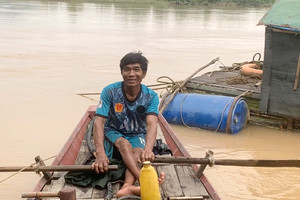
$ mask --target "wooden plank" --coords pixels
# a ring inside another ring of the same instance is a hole
[[[106,193],[106,189],[100,189],[102,190],[94,188],[92,194],[92,199],[100,199],[105,197]]]
[[[108,200],[104,198],[90,198],[92,199],[88,199],[90,200]],[[77,200],[87,200],[87,199],[81,198],[77,198]],[[117,198],[113,198],[110,200],[117,200]]]
[[[43,187],[43,192],[57,192],[61,190],[63,187],[64,189],[65,182],[64,175],[67,173],[65,172],[54,172],[53,176],[56,177],[60,177],[57,179],[52,180],[50,184],[49,185],[45,185],[44,189]],[[43,200],[49,200],[58,199],[60,198],[52,197],[46,197],[48,198],[43,198]]]
[[[70,184],[66,184],[65,187],[75,188],[76,192],[76,198],[91,199],[94,191],[94,188],[90,187],[80,187]],[[75,162],[75,164],[85,164],[86,160],[89,158],[90,154],[89,150],[88,149],[87,144],[85,140],[83,140],[81,144],[79,152]]]
[[[285,105],[279,102],[274,101],[270,101],[269,107],[270,105],[270,109],[269,113],[273,115],[278,115],[291,118],[300,119],[300,110],[299,106],[297,106]]]
[[[88,158],[89,159],[91,155],[91,153],[89,151],[86,140],[83,140],[78,155],[76,159],[75,164],[80,165],[85,164]]]
[[[105,198],[107,194],[107,189],[104,189],[102,190],[94,188],[92,196],[93,199]],[[116,183],[112,183],[112,194],[114,198],[117,192],[118,192],[121,187],[121,182],[114,182]]]
[[[298,87],[299,78],[300,74],[300,53],[299,55],[298,62],[296,70],[295,79],[293,90],[295,91]]]
[[[121,187],[121,183],[119,182],[115,183],[114,184],[113,182],[112,187],[113,196],[115,196],[118,191],[119,191]]]
[[[278,80],[273,79],[272,82],[272,87],[270,91],[270,96],[268,112],[270,114],[283,116],[290,117],[297,119],[299,119],[300,117],[300,91],[293,91],[293,86],[290,82],[286,82]]]
[[[170,197],[179,196],[183,196],[183,194],[174,166],[174,165],[169,164],[171,165],[162,166],[158,166],[157,169],[158,174],[160,174],[162,172],[166,173],[165,174],[165,180],[164,184],[162,184],[161,188],[162,188],[164,196],[167,198]]]
[[[273,48],[273,58],[275,58],[277,62],[280,62],[288,64],[286,65],[282,65],[283,69],[286,69],[290,62],[297,58],[299,53],[300,40],[300,36],[299,34],[295,35],[289,34],[279,33],[275,33],[273,32],[272,42]]]
[[[250,90],[248,91],[252,91],[252,94],[245,96],[247,97],[251,97],[251,98],[259,100],[261,95],[259,90],[255,91],[249,88],[248,89],[244,89],[236,87],[225,87],[221,85],[212,84],[210,85],[199,84],[192,82],[191,82],[187,84],[187,89],[190,90],[203,91],[207,93],[211,93],[220,94],[228,96],[237,96],[241,94],[241,93]]]
[[[155,138],[160,139],[161,139],[163,143],[167,144],[166,143],[166,141],[163,135],[161,128],[159,124],[157,124],[157,137]]]
[[[92,196],[94,188],[90,187],[80,187],[70,184],[66,184],[65,187],[75,188],[76,192],[76,198],[81,198],[88,199],[92,198]],[[89,157],[90,155],[90,153],[88,149],[87,144],[85,140],[83,140],[81,144],[79,152],[75,162],[75,164],[84,164]]]
[[[184,195],[185,196],[191,197],[196,196],[208,196],[208,194],[206,190],[201,182],[194,174],[195,174],[191,166],[175,166],[178,176]]]
[[[247,90],[253,91],[253,93],[261,94],[260,93],[261,87],[259,86],[255,86],[258,81],[259,83],[260,79],[258,79],[247,77],[241,76],[239,70],[235,70],[233,71],[218,71],[214,72],[212,76],[207,76],[207,74],[204,74],[200,76],[194,78],[190,80],[186,86],[189,90],[189,88],[203,90],[201,89],[205,89],[205,86],[209,86],[207,89],[207,90],[211,89],[209,87],[213,87],[220,88],[227,90],[238,91],[249,91]],[[243,83],[239,84],[230,84],[226,82],[229,81],[234,78],[235,79],[239,77],[242,77],[247,78],[248,83],[246,84]],[[238,96],[235,94],[231,95],[234,96]],[[202,88],[200,89],[200,87],[204,87]]]
[[[93,188],[91,187],[80,187],[69,184],[65,184],[65,188],[74,188],[76,191],[76,198],[81,198],[88,199],[92,198]]]
[[[198,89],[198,87],[202,86],[209,86],[222,88],[227,89],[242,91],[247,91],[249,90],[259,94],[261,89],[261,86],[256,86],[260,79],[259,79],[255,81],[255,78],[254,80],[250,79],[251,82],[249,82],[245,84],[226,84],[226,82],[210,82],[206,80],[198,79],[192,79],[194,80],[190,80],[188,84],[186,86],[188,89],[193,87],[194,88]],[[222,72],[225,73],[227,72]],[[193,84],[195,85],[190,85]],[[231,76],[230,78],[232,78]]]
[[[262,82],[261,89],[260,108],[260,112],[267,113],[268,111],[268,107],[270,91],[272,74],[271,75],[272,65],[272,29],[267,27],[266,26],[265,33],[265,40],[264,61]]]

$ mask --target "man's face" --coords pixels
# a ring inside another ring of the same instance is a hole
[[[123,67],[122,71],[121,72],[124,82],[125,86],[130,87],[134,87],[140,85],[141,82],[144,77],[145,77],[146,73],[143,72],[141,67],[139,63],[134,63],[136,64],[129,64]]]

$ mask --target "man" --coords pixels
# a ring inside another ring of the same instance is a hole
[[[120,64],[121,74],[123,78],[123,82],[118,82],[111,84],[104,88],[101,94],[100,101],[96,112],[96,116],[94,126],[94,140],[96,152],[96,160],[93,164],[94,170],[98,173],[107,172],[109,161],[117,151],[119,152],[127,169],[125,173],[125,179],[124,184],[117,194],[117,197],[127,195],[134,194],[138,195],[140,191],[139,187],[133,186],[136,180],[139,180],[141,163],[145,161],[154,161],[154,155],[152,151],[156,139],[158,108],[159,101],[158,96],[155,92],[141,83],[147,72],[148,60],[139,52],[136,53],[132,52],[127,54],[121,59]],[[162,173],[159,182],[164,180]]]

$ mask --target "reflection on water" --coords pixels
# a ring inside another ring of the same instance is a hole
[[[1,166],[14,165],[30,165],[36,155],[46,158],[56,155],[89,105],[95,102],[77,95],[77,93],[98,92],[106,85],[121,78],[118,66],[120,58],[129,51],[141,50],[151,62],[144,83],[153,84],[161,75],[167,75],[176,80],[183,80],[199,68],[218,56],[224,64],[230,65],[234,62],[240,62],[251,60],[254,53],[258,52],[263,53],[264,43],[264,27],[256,25],[267,9],[223,9],[176,7],[163,3],[154,4],[130,3],[97,3],[78,0],[74,1],[0,0],[0,89],[1,95],[0,106]],[[227,135],[196,129],[173,126],[180,139],[193,156],[203,157],[207,149],[214,150],[216,158],[259,159],[299,159],[299,151],[296,147],[300,141],[299,134],[295,133],[257,127],[247,127],[242,133],[235,135]],[[206,169],[205,173],[223,199],[295,199],[299,194],[299,170],[291,168],[269,169],[214,166],[215,167]],[[21,192],[31,192],[39,176],[29,173],[16,176],[0,184],[0,195],[2,199],[19,199]],[[9,175],[1,173],[0,180]],[[216,65],[207,70],[215,69]]]

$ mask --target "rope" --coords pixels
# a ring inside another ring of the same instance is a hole
[[[197,70],[191,75],[182,82],[179,87],[174,90],[166,103],[165,102],[161,102],[161,105],[159,110],[162,114],[168,104],[171,102],[176,95],[186,84],[190,79],[202,70],[213,64],[219,60],[218,56],[217,58],[214,59],[207,64]]]
[[[217,127],[214,132],[217,132],[219,129],[223,120],[225,110],[226,110],[228,106],[233,100],[232,98],[225,106],[222,112],[221,118],[219,123]]]
[[[226,127],[226,131],[224,132],[229,133],[229,131],[231,127],[231,119],[233,111],[234,108],[236,104],[241,97],[251,93],[250,91],[246,91],[244,92],[238,96],[234,98],[234,100],[230,108],[229,113],[227,118]]]
[[[34,163],[30,164],[31,165],[25,167],[18,171],[14,173],[0,181],[0,184],[5,181],[16,175],[20,173],[28,168],[32,167],[38,164],[35,163]],[[57,155],[53,156],[52,156],[48,158],[43,160],[44,161],[46,161],[53,158],[57,156]],[[39,174],[38,169],[35,170],[38,170],[35,172]]]
[[[261,54],[259,53],[255,53],[252,58],[252,61],[247,61],[239,63],[233,63],[232,66],[228,67],[224,66],[221,68],[224,68],[220,70],[221,72],[224,71],[233,71],[238,70],[240,69],[242,65],[247,64],[255,63],[258,67],[258,69],[262,69],[263,67],[263,61],[259,60],[261,59]],[[257,57],[258,55],[258,59],[254,59]]]
[[[215,69],[217,65],[217,63],[216,63],[213,69],[208,76],[211,77],[212,75],[215,71],[219,71],[220,70],[215,70]],[[226,67],[219,59],[218,62],[222,65],[224,65],[222,67],[225,68]],[[221,67],[220,65],[219,68],[221,68]]]
[[[187,97],[188,93],[186,93],[186,94],[183,98],[181,102],[180,109],[181,120],[184,126],[186,126],[188,128],[193,128],[189,126],[184,122],[182,112],[182,108],[184,99]]]

